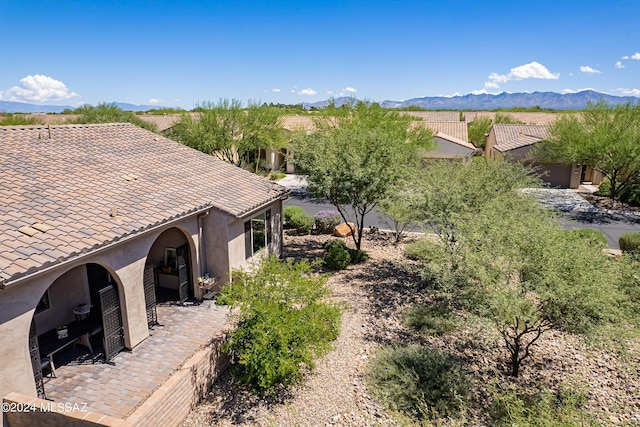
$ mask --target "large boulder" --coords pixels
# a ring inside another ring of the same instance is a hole
[[[337,237],[347,237],[353,235],[356,230],[356,228],[354,224],[350,222],[348,223],[343,223],[336,226],[333,231],[333,235]]]

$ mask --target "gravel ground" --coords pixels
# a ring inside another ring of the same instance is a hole
[[[550,331],[541,337],[517,380],[507,376],[507,354],[499,337],[490,326],[473,319],[461,319],[462,326],[453,334],[442,337],[423,337],[403,327],[400,320],[404,310],[414,303],[429,303],[413,284],[417,280],[403,267],[410,262],[402,257],[404,245],[394,245],[388,236],[381,234],[366,235],[362,246],[371,256],[370,260],[332,275],[328,283],[335,300],[344,304],[342,330],[333,350],[320,361],[301,386],[284,391],[277,399],[260,399],[235,382],[228,372],[215,384],[204,401],[195,408],[183,425],[188,426],[391,426],[408,424],[396,419],[373,399],[366,387],[365,372],[367,363],[381,345],[392,343],[418,343],[439,348],[462,359],[470,380],[471,398],[464,419],[468,425],[491,425],[487,409],[491,403],[490,387],[523,386],[541,385],[555,391],[567,385],[587,391],[587,408],[605,425],[640,425],[640,351],[637,341],[631,342],[624,357],[588,346],[581,337],[557,331]],[[299,236],[285,235],[286,256],[292,258],[320,256],[322,244],[330,236]],[[445,419],[437,425],[450,425]]]
[[[372,257],[367,263],[350,267],[344,271],[333,274],[328,283],[333,293],[333,300],[344,304],[341,333],[334,346],[334,350],[318,362],[315,370],[309,374],[303,385],[292,389],[278,399],[260,399],[236,384],[228,372],[216,383],[205,401],[196,407],[185,422],[183,426],[336,426],[397,425],[378,403],[373,401],[365,385],[364,370],[370,356],[380,344],[381,339],[376,339],[376,327],[370,322],[375,303],[362,289],[376,279],[370,274],[380,267],[389,268],[389,259],[398,257],[401,252],[385,239],[383,245],[378,239],[365,241],[363,247]],[[295,258],[316,256],[322,253],[322,244],[330,236],[309,236],[299,237],[287,235],[285,239],[286,256]]]

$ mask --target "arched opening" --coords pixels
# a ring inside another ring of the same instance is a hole
[[[156,303],[177,304],[184,304],[195,299],[195,292],[193,274],[194,267],[191,247],[193,243],[179,228],[170,228],[159,235],[149,251],[145,268],[145,291],[148,319],[151,325],[153,315],[149,313],[154,299]]]
[[[37,305],[33,317],[30,331],[29,348],[38,394],[44,395],[44,376],[56,377],[61,367],[70,364],[112,362],[113,358],[124,348],[124,336],[122,316],[120,306],[120,288],[113,275],[104,267],[98,264],[89,263],[72,268],[57,278],[45,291]]]

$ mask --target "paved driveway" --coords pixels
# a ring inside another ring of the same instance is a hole
[[[577,191],[573,190],[543,189],[537,191],[543,204],[554,207],[562,213],[561,223],[565,229],[582,228],[590,228],[602,232],[607,238],[610,248],[619,249],[618,239],[621,234],[628,232],[640,232],[640,215],[634,212],[612,211],[596,208],[579,195]]]

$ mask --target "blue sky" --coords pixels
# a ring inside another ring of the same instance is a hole
[[[401,100],[425,96],[449,96],[476,93],[595,90],[615,95],[640,95],[640,0],[470,1],[462,0],[384,1],[301,1],[190,1],[0,0],[0,100],[75,106],[85,103],[123,102],[192,108],[198,103],[223,98],[294,104],[347,95],[376,101]]]

